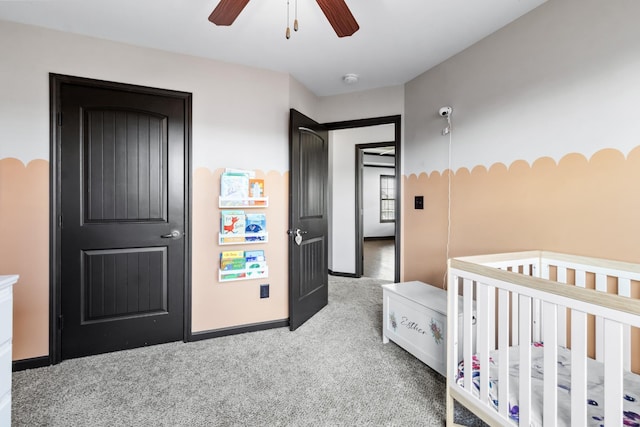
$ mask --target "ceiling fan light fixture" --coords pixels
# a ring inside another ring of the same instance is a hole
[[[338,37],[345,37],[350,36],[359,30],[359,25],[344,0],[315,0],[318,4],[334,31]],[[218,4],[209,17],[209,21],[219,26],[228,26],[232,24],[250,0],[219,0]],[[289,18],[290,0],[286,0],[287,8],[287,22],[286,39],[290,38],[290,20]],[[294,31],[298,31],[299,26],[297,16],[297,0],[295,0],[295,8]]]
[[[351,85],[356,84],[359,80],[359,75],[354,73],[347,73],[349,74],[345,74],[342,79],[343,79],[344,83]]]

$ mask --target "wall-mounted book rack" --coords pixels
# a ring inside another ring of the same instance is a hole
[[[260,244],[268,242],[268,232],[264,231],[259,233],[230,234],[219,233],[219,245],[228,245],[251,244]]]
[[[221,176],[219,201],[220,215],[220,231],[218,237],[218,245],[235,245],[262,244],[268,242],[268,233],[266,229],[266,214],[262,212],[245,212],[245,209],[257,209],[269,207],[269,199],[264,193],[265,188],[263,179],[255,177],[255,171],[247,171],[227,169]],[[220,255],[219,282],[225,282],[241,280],[262,279],[268,277],[268,269],[263,250],[224,250]]]
[[[219,281],[224,282],[244,280],[259,279],[268,277],[268,266],[260,269],[252,269],[230,270],[219,270]]]
[[[227,197],[219,196],[219,208],[264,208],[268,207],[269,203],[269,197],[255,197],[239,198]]]

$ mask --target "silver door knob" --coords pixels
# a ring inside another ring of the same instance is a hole
[[[308,232],[298,229],[296,229],[295,234],[294,241],[295,239],[296,244],[300,246],[303,240],[302,234],[306,234]]]
[[[174,238],[179,238],[181,235],[180,231],[176,230],[173,230],[171,233],[163,235],[161,235],[161,238],[165,238],[166,239],[171,238],[176,239]]]

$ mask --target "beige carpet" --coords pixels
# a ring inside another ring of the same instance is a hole
[[[393,343],[384,345],[381,341],[382,294],[379,280],[331,277],[329,305],[294,332],[281,328],[190,343],[174,343],[66,361],[56,366],[13,373],[13,426],[437,426],[445,424],[444,378]],[[461,412],[458,420],[466,424],[478,422],[473,416]]]

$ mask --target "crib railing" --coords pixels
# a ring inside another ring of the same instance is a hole
[[[451,397],[470,407],[487,422],[500,425],[509,422],[509,364],[500,363],[498,376],[499,390],[497,414],[489,405],[489,369],[480,371],[480,406],[472,397],[472,375],[465,375],[462,387],[457,385],[455,379],[458,349],[461,344],[465,367],[472,366],[472,349],[476,349],[480,366],[489,367],[489,352],[497,349],[499,359],[506,362],[510,345],[519,345],[520,373],[518,391],[520,408],[519,417],[521,425],[529,425],[531,417],[531,342],[544,340],[544,390],[543,419],[557,420],[557,345],[571,346],[572,422],[586,426],[586,368],[589,355],[588,342],[595,340],[595,357],[605,364],[605,417],[608,425],[621,425],[622,419],[623,368],[631,369],[630,330],[640,327],[640,300],[631,298],[631,284],[640,280],[640,269],[638,265],[539,251],[450,259],[449,264],[449,284],[448,331],[458,331],[458,293],[463,295],[464,313],[461,337],[448,332],[448,414],[452,406]],[[596,316],[596,330],[588,326],[589,316]],[[474,299],[477,309],[476,317],[469,316]],[[473,336],[473,321],[477,322],[477,335]],[[615,295],[606,291],[616,290]]]

